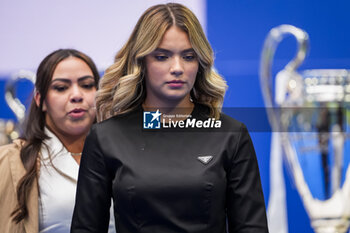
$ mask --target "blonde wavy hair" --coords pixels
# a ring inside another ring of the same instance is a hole
[[[144,78],[146,73],[145,56],[154,51],[160,43],[164,34],[170,27],[175,25],[188,34],[190,42],[199,60],[199,67],[194,86],[190,93],[193,102],[202,104],[209,107],[211,117],[219,118],[225,93],[227,88],[226,81],[219,74],[214,71],[213,66],[214,58],[212,49],[208,41],[198,20],[191,10],[180,4],[174,3],[156,5],[146,10],[138,21],[130,37],[127,42],[116,55],[114,64],[109,67],[106,71],[100,82],[96,99],[97,117],[98,121],[102,121],[116,115],[123,114],[131,111],[138,107],[145,101],[146,95],[146,91]]]

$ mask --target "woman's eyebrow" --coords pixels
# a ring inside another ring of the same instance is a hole
[[[182,51],[182,53],[186,53],[195,52],[193,48],[188,48],[190,49],[186,49]]]
[[[53,80],[52,79],[51,83],[58,82],[71,83],[71,80],[70,79],[62,78],[57,78]]]
[[[51,83],[58,82],[71,83],[71,79],[65,78],[57,78],[53,80],[52,79]],[[87,76],[83,76],[79,78],[78,77],[78,82],[84,81],[84,80],[88,79],[92,79],[94,80],[93,76],[89,75],[85,75]]]
[[[94,77],[90,75],[88,75],[78,78],[78,82],[83,81],[87,79],[93,79],[94,81]]]
[[[167,49],[161,48],[156,48],[154,52],[170,53],[174,53],[173,52]],[[195,52],[193,48],[187,48],[189,49],[182,50],[181,53]]]
[[[167,53],[173,53],[171,51],[166,49],[160,48],[156,48],[154,52],[158,52]]]

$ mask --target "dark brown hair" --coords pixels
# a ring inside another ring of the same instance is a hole
[[[90,57],[79,51],[72,49],[59,49],[46,56],[37,69],[35,87],[35,91],[41,95],[39,107],[35,102],[34,97],[32,100],[26,122],[22,138],[26,141],[20,152],[20,157],[26,171],[26,173],[20,180],[17,187],[17,195],[18,205],[12,213],[13,219],[14,222],[18,223],[28,216],[27,202],[30,191],[34,185],[38,185],[37,180],[39,170],[37,165],[39,160],[39,153],[45,139],[49,137],[44,133],[44,128],[46,124],[45,119],[45,112],[42,111],[44,101],[46,97],[55,68],[60,62],[69,57],[75,57],[84,61],[90,68],[94,76],[96,89],[98,87],[99,77],[100,77],[97,69],[94,63]]]

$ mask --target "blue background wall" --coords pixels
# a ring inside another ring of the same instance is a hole
[[[350,21],[349,17],[350,7],[349,1],[275,0],[246,0],[242,1],[232,0],[217,1],[207,0],[207,28],[208,36],[216,55],[216,69],[227,79],[229,87],[225,102],[225,107],[263,107],[263,102],[258,75],[260,55],[264,40],[270,29],[281,24],[291,24],[305,30],[309,35],[311,48],[305,61],[299,70],[315,68],[350,68]],[[242,121],[248,124],[258,157],[266,203],[269,197],[269,166],[270,140],[271,132],[254,132],[254,126],[250,126],[249,122],[260,120],[263,116],[259,114],[247,118],[242,116]],[[285,170],[289,229],[289,233],[309,233],[313,232],[307,215],[296,190]],[[279,46],[275,55],[273,70],[273,75],[281,70],[294,55],[296,50],[296,41],[288,36]]]

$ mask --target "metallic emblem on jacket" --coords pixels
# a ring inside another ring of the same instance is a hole
[[[199,161],[206,165],[207,164],[213,159],[213,156],[199,156],[197,157]]]
[[[350,148],[349,132],[350,90],[350,70],[342,69],[315,69],[298,72],[297,69],[305,58],[309,43],[308,35],[305,31],[290,25],[282,25],[272,29],[266,38],[261,57],[260,80],[268,115],[272,129],[280,134],[286,160],[290,169],[295,185],[301,197],[306,210],[310,218],[313,229],[318,233],[347,232],[350,220],[350,168],[349,164]],[[274,84],[272,78],[272,60],[277,46],[286,35],[292,35],[296,38],[298,45],[298,50],[295,58],[286,65],[276,76]]]

